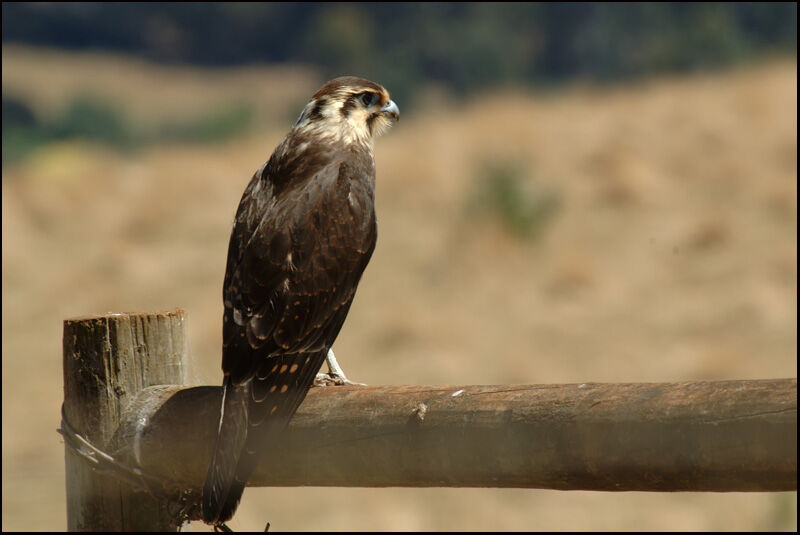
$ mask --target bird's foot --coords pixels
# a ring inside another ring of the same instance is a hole
[[[320,373],[316,375],[313,385],[318,387],[323,386],[368,386],[365,384],[352,381],[347,378],[335,358],[333,351],[329,349],[326,361],[329,369],[329,373]]]
[[[367,386],[366,384],[357,382],[350,381],[346,376],[340,375],[333,373],[320,373],[316,375],[313,386],[317,387],[326,386]]]

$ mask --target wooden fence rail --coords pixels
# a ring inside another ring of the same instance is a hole
[[[248,484],[252,486],[467,487],[502,487],[618,491],[781,491],[797,489],[797,379],[668,383],[402,387],[329,387],[312,389],[284,435],[277,438]],[[183,310],[159,314],[125,314],[65,321],[64,334],[65,416],[80,433],[132,465],[196,491],[202,487],[219,412],[221,387],[185,387],[182,367],[186,358]],[[68,528],[73,529],[166,529],[170,515],[157,500],[93,473],[68,449],[67,458]]]

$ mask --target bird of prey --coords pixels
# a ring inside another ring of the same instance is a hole
[[[399,111],[385,87],[358,77],[340,77],[325,83],[313,96],[295,124],[264,165],[252,177],[239,204],[229,244],[223,291],[223,394],[218,432],[203,491],[202,510],[204,522],[219,525],[232,518],[245,486],[269,440],[284,429],[306,395],[325,359],[334,357],[331,349],[349,310],[360,278],[376,245],[376,222],[374,208],[375,170],[372,141],[399,118]],[[337,373],[339,366],[329,360],[330,372]]]

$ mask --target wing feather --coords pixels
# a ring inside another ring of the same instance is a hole
[[[253,376],[261,360],[277,354],[320,350],[331,345],[341,326],[340,316],[354,296],[356,286],[373,250],[376,238],[372,191],[372,166],[344,163],[342,157],[318,168],[312,176],[294,180],[273,180],[273,170],[269,164],[254,175],[244,194],[238,210],[230,244],[224,291],[225,312],[223,335],[223,369],[239,383]],[[252,351],[241,352],[242,346],[233,339],[244,339]],[[276,188],[272,182],[287,184],[283,189]]]

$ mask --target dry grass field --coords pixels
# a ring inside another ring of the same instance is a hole
[[[610,88],[575,86],[544,94],[508,90],[458,102],[438,98],[407,114],[377,145],[379,243],[334,350],[350,377],[371,384],[473,384],[667,381],[797,377],[797,66],[793,58],[721,73],[661,78]],[[220,383],[221,285],[232,218],[244,185],[271,152],[320,79],[301,69],[173,70],[119,57],[3,48],[3,88],[26,94],[37,109],[57,107],[70,92],[87,90],[117,98],[139,121],[249,98],[264,121],[251,135],[215,145],[170,145],[125,155],[85,142],[54,143],[2,171],[2,530],[61,530],[65,528],[63,444],[56,432],[62,395],[61,322],[67,317],[112,311],[187,309],[195,383]],[[248,489],[232,528],[261,530],[267,520],[279,530],[797,530],[796,494],[610,493],[483,489],[295,489]],[[541,223],[536,239],[518,239],[482,206],[493,201],[477,185],[486,162],[516,162],[522,188],[532,200],[543,191],[558,197],[558,208]]]

